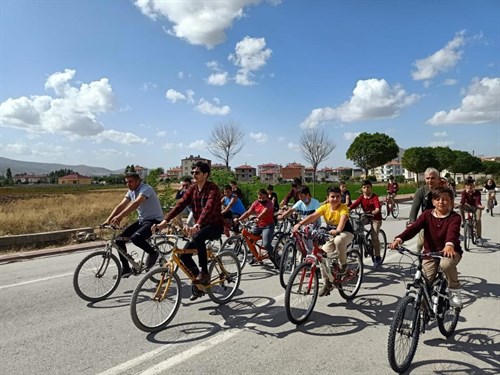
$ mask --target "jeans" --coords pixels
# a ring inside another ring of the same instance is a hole
[[[202,227],[184,247],[184,249],[198,249],[198,255],[199,265],[202,273],[208,273],[208,262],[206,248],[206,240],[215,240],[220,238],[224,228],[221,226],[209,225]],[[186,267],[196,276],[198,275],[199,271],[193,259],[192,254],[182,254],[180,258]]]
[[[274,234],[274,227],[275,227],[274,223],[273,223],[263,227],[258,228],[262,230],[262,241],[263,247],[269,252],[267,253],[272,253],[273,249],[272,243],[272,239]]]
[[[156,251],[146,240],[152,236],[151,225],[161,223],[157,220],[147,220],[139,223],[139,221],[133,223],[124,229],[120,236],[126,237],[130,237],[132,243],[150,255],[154,254]],[[129,270],[130,268],[127,258],[120,253],[119,256],[122,263],[122,268],[125,270]],[[122,250],[126,252],[126,241],[116,241],[116,243]]]

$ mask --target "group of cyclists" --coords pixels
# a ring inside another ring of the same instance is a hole
[[[176,205],[164,215],[158,198],[152,187],[143,182],[137,173],[127,173],[125,179],[129,190],[104,223],[119,225],[123,218],[134,211],[138,212],[138,220],[125,228],[122,235],[149,254],[146,263],[148,269],[153,267],[159,255],[146,241],[152,234],[165,228],[170,222],[186,216],[184,230],[190,239],[185,245],[185,249],[198,249],[198,266],[190,254],[182,254],[181,259],[196,277],[194,283],[206,285],[209,281],[206,241],[218,239],[230,230],[238,232],[239,222],[254,216],[256,221],[256,230],[262,237],[263,246],[269,253],[273,252],[272,238],[276,222],[294,213],[298,214],[298,222],[291,231],[297,232],[301,226],[313,223],[327,224],[327,230],[332,237],[321,247],[329,259],[337,258],[341,274],[346,272],[346,252],[354,237],[353,229],[349,216],[350,211],[359,207],[371,216],[373,247],[375,256],[374,267],[381,267],[380,246],[378,234],[382,223],[381,205],[378,195],[372,191],[372,183],[368,180],[362,181],[361,195],[353,202],[344,182],[328,189],[326,201],[321,203],[311,196],[309,188],[298,178],[294,179],[291,189],[280,203],[272,185],[258,191],[256,200],[245,209],[243,195],[235,181],[221,189],[210,180],[210,164],[200,161],[192,165],[192,179],[184,179],[178,193]],[[460,203],[460,215],[454,211],[455,190],[443,184],[437,169],[429,168],[424,172],[425,184],[415,192],[406,229],[396,237],[389,247],[396,250],[405,240],[418,236],[417,244],[418,250],[423,252],[442,251],[444,257],[439,260],[432,258],[423,263],[425,275],[432,281],[440,267],[447,277],[450,291],[450,303],[461,307],[460,288],[457,273],[457,266],[463,254],[460,244],[460,228],[464,213],[463,207],[468,204],[476,209],[478,236],[481,237],[481,206],[480,192],[475,189],[475,182],[471,179],[466,180]],[[387,185],[387,193],[393,200],[399,189],[398,184],[391,175]],[[327,276],[323,275],[323,286],[318,296],[326,296],[333,287]],[[121,256],[123,278],[132,274],[127,260]],[[496,186],[491,178],[484,188],[494,197]],[[200,297],[193,294],[190,299],[194,300]],[[119,244],[125,251],[125,243]]]

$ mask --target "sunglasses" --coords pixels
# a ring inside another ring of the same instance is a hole
[[[193,175],[197,175],[201,173],[201,171],[191,171],[192,176]]]

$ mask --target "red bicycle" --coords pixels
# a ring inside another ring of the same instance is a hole
[[[395,194],[387,194],[387,195],[384,202],[382,202],[381,207],[381,211],[382,219],[384,220],[389,216],[387,215],[391,214],[393,218],[397,218],[399,214],[399,207],[398,203],[394,201]]]
[[[293,323],[298,325],[306,321],[312,312],[316,303],[319,291],[319,274],[320,269],[324,269],[328,275],[333,285],[338,289],[340,294],[344,299],[349,300],[353,299],[359,291],[363,276],[363,265],[360,253],[356,250],[351,250],[347,252],[347,270],[345,274],[339,275],[340,268],[336,259],[331,260],[326,257],[326,254],[319,246],[325,243],[327,239],[332,237],[328,234],[317,230],[308,237],[313,241],[313,248],[311,254],[308,254],[300,265],[296,267],[288,282],[285,293],[285,308],[288,319]]]

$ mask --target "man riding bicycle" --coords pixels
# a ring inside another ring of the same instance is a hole
[[[210,173],[210,167],[208,163],[199,161],[194,164],[191,173],[195,181],[184,194],[182,198],[178,201],[175,207],[166,214],[164,220],[151,228],[153,232],[162,229],[186,207],[191,205],[195,224],[191,227],[186,226],[185,229],[191,237],[184,247],[186,249],[192,249],[196,248],[198,251],[198,258],[201,272],[192,258],[192,254],[185,254],[181,255],[181,259],[186,266],[196,277],[195,284],[199,284],[208,285],[210,278],[208,271],[208,264],[206,246],[206,240],[212,240],[219,239],[223,233],[224,221],[221,211],[221,193],[219,187],[214,183],[208,180]],[[199,297],[193,294],[189,300],[193,301]]]
[[[221,203],[223,206],[222,214],[225,220],[230,223],[231,229],[236,233],[240,232],[238,226],[234,224],[233,219],[240,217],[245,211],[245,208],[241,200],[233,191],[230,185],[226,185],[224,188],[224,195],[221,201]],[[225,235],[229,238],[229,229],[225,227]]]

